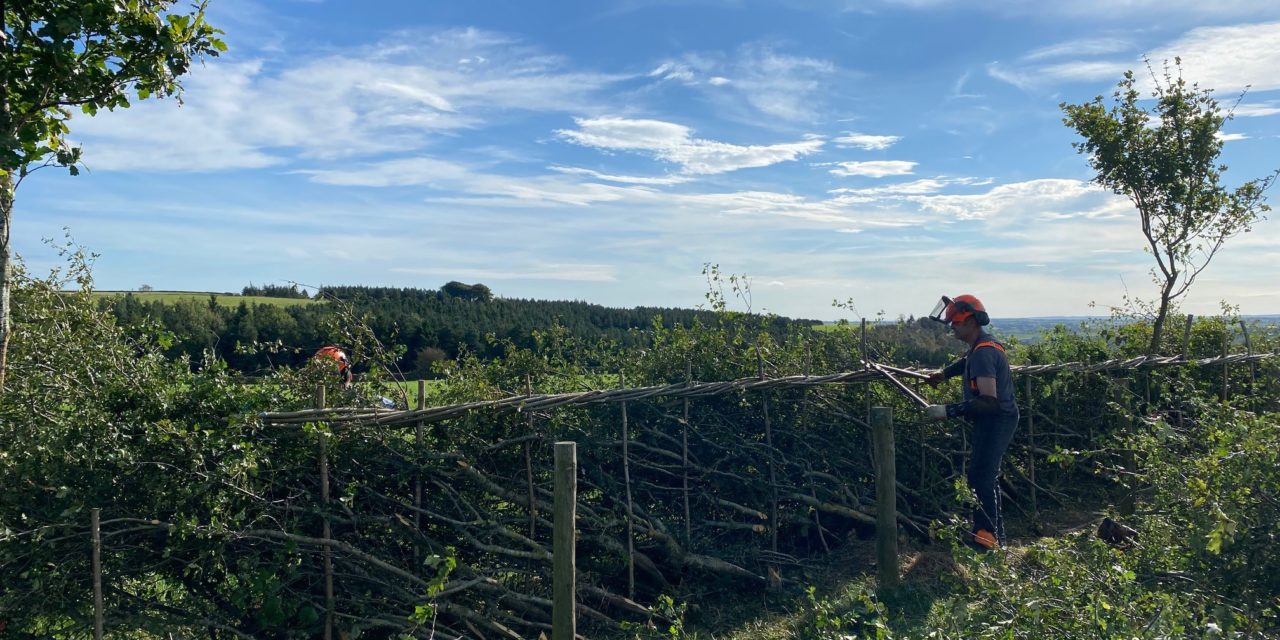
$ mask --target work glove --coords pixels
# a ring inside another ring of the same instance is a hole
[[[932,387],[936,387],[943,382],[944,382],[944,378],[941,372],[936,372],[931,374],[926,378],[925,383]]]
[[[944,420],[947,416],[947,409],[945,405],[932,404],[934,405],[928,405],[925,409],[926,414],[930,419],[937,420]]]

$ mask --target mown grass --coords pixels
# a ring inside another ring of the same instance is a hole
[[[142,302],[159,302],[171,304],[189,300],[207,301],[211,296],[215,296],[218,304],[224,307],[234,308],[243,303],[251,305],[258,304],[264,304],[283,307],[316,304],[323,301],[303,298],[285,298],[261,296],[244,296],[237,294],[210,292],[164,291],[135,292],[117,291],[95,291],[94,295],[100,297],[119,297],[129,293]]]

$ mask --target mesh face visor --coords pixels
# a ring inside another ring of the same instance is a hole
[[[928,318],[943,324],[950,324],[946,317],[947,310],[953,305],[952,300],[946,296],[942,296],[931,312]]]

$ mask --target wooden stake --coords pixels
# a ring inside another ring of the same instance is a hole
[[[898,585],[896,489],[896,472],[892,409],[887,407],[875,407],[872,411],[873,440],[877,455],[876,482],[877,512],[877,572],[879,590],[892,589]]]
[[[1129,378],[1119,378],[1113,380],[1112,393],[1112,399],[1120,408],[1121,428],[1128,432],[1132,432],[1137,420],[1133,410],[1134,405],[1133,394]],[[1136,506],[1135,494],[1137,490],[1136,486],[1130,486],[1121,497],[1118,509],[1121,515],[1129,516],[1134,513]],[[1134,482],[1132,474],[1136,471],[1136,457],[1133,449],[1126,449],[1124,453],[1123,466],[1129,474],[1127,481],[1132,484]]]
[[[824,530],[821,522],[820,513],[820,509],[815,508],[813,511],[815,524],[821,545],[826,553],[830,553],[830,548],[825,538]],[[816,493],[815,483],[810,475],[809,484],[810,494],[816,504],[818,500]]]
[[[1243,318],[1238,320],[1245,342],[1247,356],[1252,356],[1253,354],[1250,337],[1247,326]],[[1256,382],[1256,363],[1251,361],[1250,364],[1250,373],[1248,394],[1252,395]]]
[[[91,508],[92,565],[94,610],[94,640],[103,640],[105,627],[105,615],[102,582],[101,554],[100,519],[100,508]]]
[[[415,426],[415,458],[414,462],[415,470],[414,505],[415,507],[414,524],[416,531],[421,531],[421,513],[423,493],[423,483],[421,471],[422,460],[424,423],[420,420]],[[417,380],[417,409],[421,410],[425,408],[426,400],[426,380]],[[414,554],[414,573],[416,574],[421,566],[421,550],[415,543]]]
[[[529,535],[530,539],[536,539],[537,511],[532,463],[531,441],[526,440],[523,446],[526,470],[527,495],[529,512]],[[530,411],[527,417],[528,434],[532,436],[535,432],[534,416]],[[526,373],[526,396],[532,396],[531,377]]]
[[[869,368],[869,360],[867,334],[867,322],[865,318],[861,318],[861,352],[863,363],[863,368],[865,369]]]
[[[322,507],[324,511],[322,523],[322,540],[330,541],[332,533],[328,510],[330,500],[329,467],[327,448],[328,437],[326,431],[328,424],[323,424],[319,436],[319,461],[320,487]],[[324,640],[332,640],[333,636],[335,602],[332,557],[332,547],[326,543],[322,550],[325,606],[326,612],[323,636]],[[322,383],[316,388],[315,405],[317,409],[324,409],[326,404],[325,387]]]
[[[552,640],[576,640],[576,570],[575,566],[576,522],[576,442],[557,442],[554,446],[555,474],[553,536],[553,622]]]
[[[771,493],[770,518],[771,540],[771,550],[776,553],[778,549],[778,535],[779,523],[778,500],[776,470],[774,458],[774,450],[771,425],[769,396],[766,391],[763,397],[763,417],[768,453],[769,478]],[[758,369],[758,375],[761,380],[765,379],[761,349],[757,345],[756,350]]]
[[[1221,398],[1223,403],[1227,403],[1229,392],[1229,384],[1228,380],[1229,368],[1226,362],[1223,362],[1222,369],[1222,383]],[[1224,324],[1224,331],[1222,339],[1222,349],[1221,354],[1223,358],[1227,358],[1229,341],[1228,332],[1228,326]]]
[[[870,425],[872,418],[872,389],[870,381],[863,383],[864,395],[864,424]],[[869,352],[867,334],[867,322],[865,318],[861,318],[861,353],[864,370],[869,368]],[[875,458],[875,448],[872,446],[867,448],[870,465],[874,468],[876,463]]]
[[[820,509],[813,509],[814,519],[821,545],[826,553],[830,553],[830,548],[826,540],[820,516]],[[806,378],[812,375],[812,344],[810,339],[806,337],[805,344],[806,350],[806,354],[804,374]],[[811,496],[816,502],[817,498],[815,484],[811,475],[809,485]],[[807,397],[808,393],[807,389],[801,392]]]
[[[629,436],[627,404],[624,400],[621,404],[623,462],[626,508],[627,549],[628,563],[628,597],[634,599],[635,595],[633,509],[629,463]],[[626,389],[625,372],[620,372],[620,382],[621,388]]]
[[[684,517],[685,533],[685,543],[689,544],[692,540],[691,533],[691,519],[689,482],[688,439],[690,412],[690,399],[686,396],[683,400],[682,458],[682,482]],[[691,358],[686,357],[686,385],[692,385],[691,366]]]
[[[869,368],[869,356],[867,334],[867,322],[865,318],[861,319],[861,349],[864,369]],[[871,387],[870,383],[864,383],[865,409],[865,420],[868,425],[871,421]]]
[[[1189,354],[1189,348],[1192,328],[1194,320],[1194,315],[1188,314],[1186,317],[1184,328],[1182,346],[1182,358],[1184,361],[1188,360]]]
[[[1038,516],[1038,502],[1035,461],[1035,423],[1034,419],[1035,411],[1035,405],[1033,393],[1033,376],[1027,375],[1025,379],[1028,413],[1027,419],[1028,429],[1028,438],[1030,449],[1028,453],[1028,464],[1029,478],[1031,485],[1030,491],[1031,507],[1032,513]]]

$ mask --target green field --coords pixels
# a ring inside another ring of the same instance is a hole
[[[216,296],[219,305],[232,308],[238,307],[242,303],[251,305],[262,304],[285,307],[301,305],[317,304],[317,300],[298,298],[285,298],[261,296],[244,296],[237,294],[206,292],[176,291],[153,291],[145,292],[129,291],[95,291],[93,295],[103,297],[113,297],[122,296],[127,293],[131,294],[144,303],[156,301],[168,303],[175,303],[187,300],[194,300],[207,301],[211,295]]]

